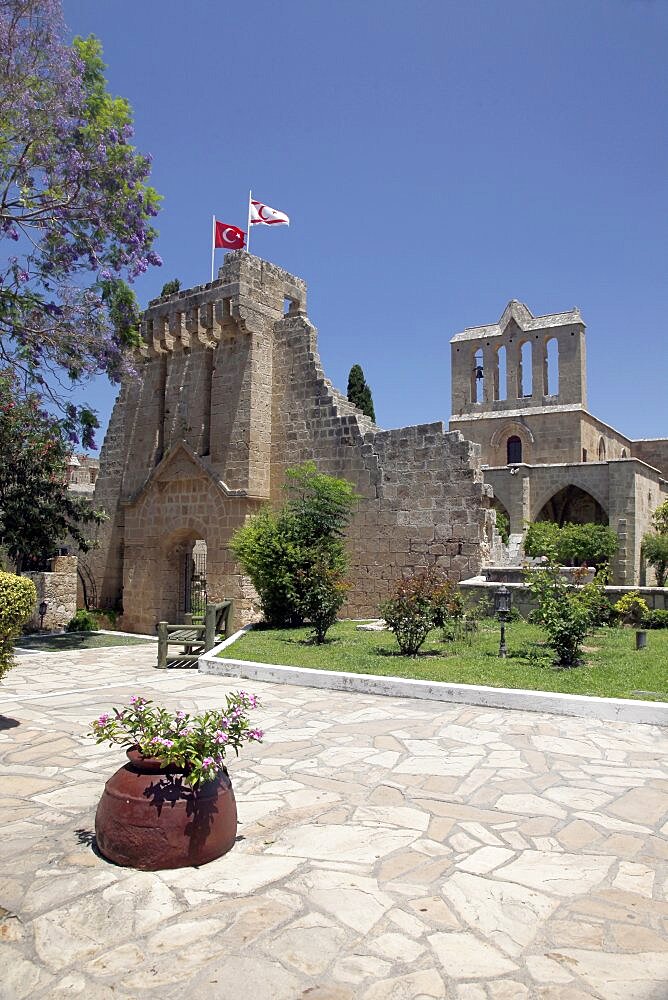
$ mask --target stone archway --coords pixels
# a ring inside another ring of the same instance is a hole
[[[607,525],[609,520],[607,512],[601,504],[592,494],[580,487],[573,484],[568,484],[556,492],[547,500],[543,503],[533,521],[550,521],[562,526],[567,523],[594,523]]]
[[[156,583],[160,613],[159,620],[167,621],[178,624],[182,623],[186,614],[203,614],[207,594],[206,571],[207,542],[203,530],[191,527],[176,530],[169,535],[162,546],[161,557],[157,568],[158,576]]]

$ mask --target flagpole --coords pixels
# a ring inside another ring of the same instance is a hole
[[[215,240],[215,214],[212,215],[212,237],[211,260],[211,282],[215,281],[214,280],[214,262]]]
[[[249,190],[248,210],[247,221],[247,234],[246,249],[249,254],[250,252],[250,243],[251,221],[251,210],[252,194],[252,190]]]

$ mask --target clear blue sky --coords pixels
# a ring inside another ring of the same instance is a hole
[[[308,280],[310,317],[319,329],[320,350],[328,376],[344,391],[350,365],[360,362],[372,388],[379,424],[390,427],[450,417],[449,338],[464,327],[496,321],[510,297],[524,300],[535,315],[579,306],[588,328],[589,409],[632,437],[666,436],[668,163],[668,3],[664,0],[253,0],[233,5],[214,0],[64,0],[65,15],[72,34],[96,34],[102,39],[111,92],[127,97],[136,112],[136,145],[154,156],[153,183],[164,197],[157,248],[166,263],[136,284],[142,305],[174,276],[186,287],[209,280],[211,216],[245,227],[247,191],[291,216],[292,226],[255,230],[251,250]],[[87,393],[105,426],[115,392],[99,379]]]

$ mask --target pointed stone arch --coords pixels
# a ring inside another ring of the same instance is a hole
[[[539,498],[533,508],[532,521],[553,521],[561,526],[566,523],[591,523],[608,524],[609,520],[607,508],[600,497],[596,495],[596,491],[570,482],[555,490],[553,487]]]

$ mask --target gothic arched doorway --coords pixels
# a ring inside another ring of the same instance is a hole
[[[550,521],[562,526],[567,523],[585,524],[584,523],[608,524],[608,515],[600,503],[589,493],[577,486],[571,484],[564,487],[552,496],[542,507],[535,518],[535,521]]]

